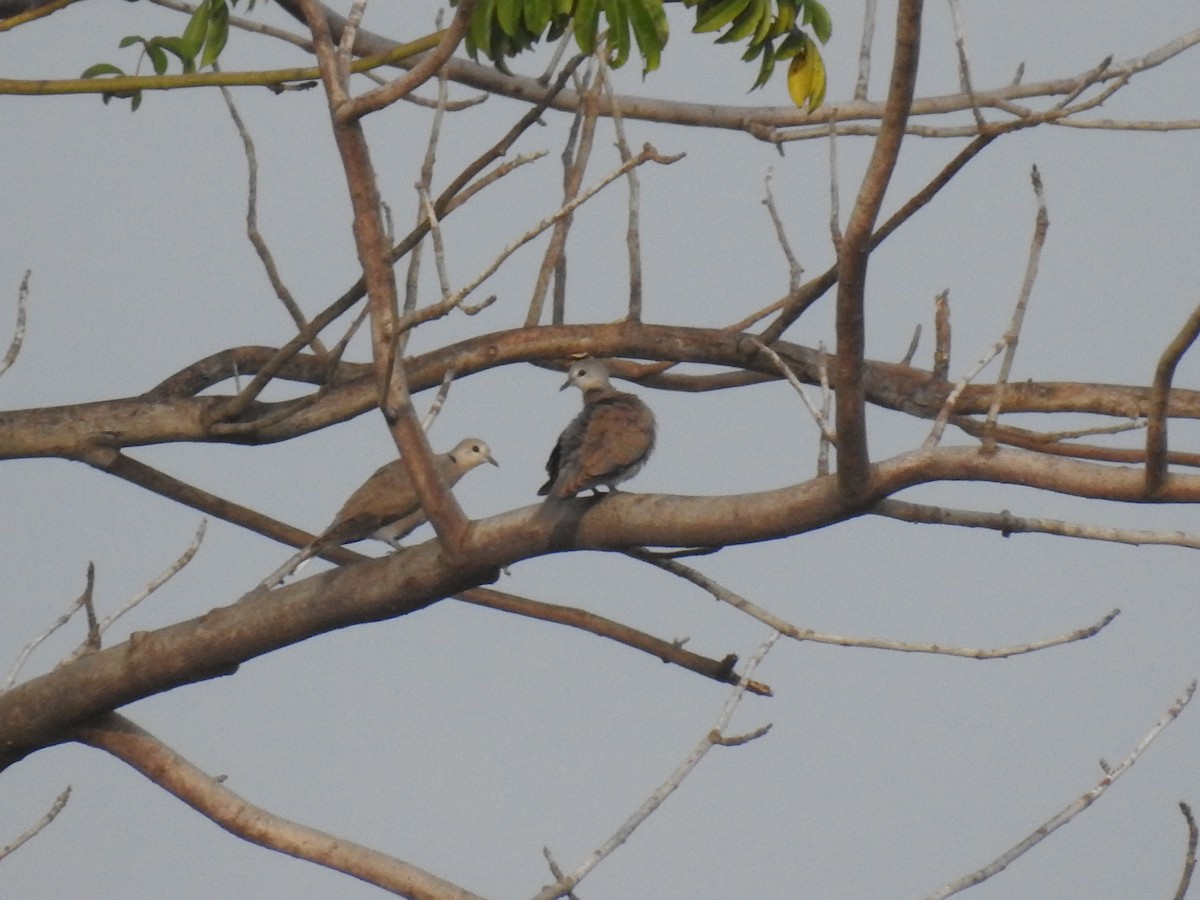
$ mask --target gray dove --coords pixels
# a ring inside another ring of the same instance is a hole
[[[598,495],[597,487],[603,485],[614,491],[617,484],[634,476],[645,463],[655,445],[655,418],[643,401],[635,395],[616,390],[610,383],[607,368],[599,360],[587,359],[571,364],[563,389],[573,384],[583,392],[583,409],[561,434],[547,461],[548,481],[539,489],[537,494],[566,499],[588,488]]]
[[[380,467],[352,494],[339,511],[333,521],[316,540],[323,547],[345,544],[374,537],[398,547],[398,541],[428,520],[410,481],[403,459],[396,459]],[[498,466],[486,442],[476,438],[466,438],[450,451],[434,457],[434,464],[449,486],[454,486],[466,473],[485,462]]]
[[[351,495],[325,530],[260,584],[258,590],[272,588],[297,569],[301,563],[331,547],[374,537],[398,547],[399,541],[427,520],[402,459],[396,459],[380,467]],[[448,485],[453,486],[468,472],[485,462],[498,466],[487,443],[477,438],[468,438],[461,441],[451,451],[434,456],[434,463]]]

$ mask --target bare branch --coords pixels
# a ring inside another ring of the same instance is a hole
[[[640,183],[636,169],[630,169],[627,176],[629,188],[628,217],[626,240],[630,269],[630,292],[627,318],[631,321],[641,321],[643,304],[640,229]],[[626,136],[618,99],[612,87],[607,65],[602,65],[599,74],[605,91],[612,100],[614,130],[616,135],[616,145],[622,162],[627,162],[632,156]]]
[[[996,513],[917,504],[890,498],[879,502],[871,511],[875,514],[911,523],[947,525],[995,530],[1005,537],[1020,533],[1037,533],[1138,546],[1147,545],[1176,546],[1200,550],[1200,536],[1181,532],[1151,531],[1089,525],[1053,519],[1016,516],[1007,511]]]
[[[35,823],[19,835],[16,839],[0,849],[0,860],[2,860],[38,834],[60,814],[69,799],[72,790],[69,785],[55,799],[46,813]]]
[[[20,671],[33,651],[56,631],[68,623],[75,613],[87,603],[91,603],[95,582],[95,564],[89,561],[86,572],[86,584],[83,592],[47,629],[22,648],[0,687],[0,693],[10,690],[13,686]]]
[[[78,729],[78,741],[108,752],[227,831],[251,843],[343,873],[404,896],[424,900],[481,900],[476,895],[403,861],[338,837],[285,819],[252,804],[125,717],[112,712]]]
[[[870,77],[871,57],[877,9],[877,0],[864,0],[864,16],[858,61],[858,73],[855,86],[854,97],[855,101],[865,101],[867,97]]]
[[[1200,834],[1190,806],[1182,800],[1179,804],[1181,812],[1185,819],[1188,831],[1188,840],[1184,866],[1174,900],[1184,900],[1189,889],[1196,862],[1196,856],[1198,841]]]
[[[959,60],[960,87],[970,100],[972,111],[977,126],[981,132],[987,127],[987,123],[978,105],[975,94],[970,73],[970,66],[966,44],[965,25],[963,21],[960,0],[948,0],[952,18],[955,35],[955,42]]]
[[[17,312],[17,318],[10,344],[4,356],[0,361],[0,377],[13,365],[22,347],[26,331],[27,307],[29,290],[28,288],[31,270],[26,270],[21,282],[18,293]]]
[[[765,179],[765,195],[762,202],[766,207],[775,230],[776,236],[788,266],[788,293],[793,293],[798,290],[801,284],[804,270],[797,260],[790,245],[783,222],[779,214],[775,200],[773,188],[773,169],[768,169]]]
[[[836,446],[837,440],[835,433],[829,426],[828,419],[815,407],[798,379],[779,354],[756,339],[750,338],[751,342],[761,352],[768,356],[793,388],[800,396],[804,405],[820,431],[823,440]]]
[[[1158,493],[1165,481],[1167,472],[1167,404],[1175,369],[1183,355],[1192,345],[1200,334],[1200,306],[1197,305],[1180,331],[1164,351],[1156,368],[1148,418],[1146,450],[1146,494],[1151,497]]]
[[[638,827],[673,793],[713,746],[720,745],[724,739],[723,734],[746,689],[747,680],[778,639],[778,633],[772,633],[749,658],[744,678],[731,693],[712,728],[683,762],[622,826],[569,875],[538,893],[532,900],[551,900],[564,896],[601,862],[627,840]],[[767,733],[765,728],[759,730],[755,737]]]
[[[948,377],[951,355],[951,329],[950,308],[947,289],[942,291],[935,299],[935,345],[933,361],[932,376],[935,381],[942,382],[946,381]]]
[[[740,676],[735,671],[737,657],[731,654],[720,660],[711,659],[684,649],[680,641],[669,642],[617,622],[581,609],[545,603],[480,586],[461,593],[456,598],[465,602],[580,629],[618,642],[722,683],[737,684]],[[758,695],[772,696],[773,692],[769,686],[756,681],[747,681],[747,689]]]
[[[1031,179],[1037,203],[1036,221],[1024,277],[1015,309],[1008,329],[1004,337],[1005,350],[996,384],[995,394],[985,420],[984,452],[990,452],[995,446],[995,442],[986,436],[989,430],[994,430],[1015,355],[1025,312],[1036,276],[1049,224],[1041,177],[1035,164],[1031,171]]]
[[[169,566],[166,570],[150,582],[144,589],[129,600],[116,611],[103,619],[98,626],[101,634],[123,616],[160,588],[190,562],[198,551],[206,535],[207,521],[202,518],[189,545],[176,561]]]
[[[1170,723],[1176,719],[1191,700],[1196,688],[1194,680],[1171,707],[1138,744],[1126,759],[1114,768],[1107,768],[1096,786],[1049,819],[1028,836],[988,865],[954,882],[949,883],[928,896],[927,900],[940,900],[980,883],[1001,871],[1034,846],[1096,802],[1119,777],[1133,765],[1149,745]]]
[[[972,648],[827,634],[796,626],[723,586],[694,569],[675,560],[656,557],[641,551],[626,551],[628,555],[683,578],[711,594],[715,598],[743,612],[785,636],[796,640],[850,647],[961,657],[976,659],[997,659],[1030,653],[1092,637],[1114,620],[1120,610],[1113,610],[1096,623],[1068,633],[1018,645],[998,648]]]

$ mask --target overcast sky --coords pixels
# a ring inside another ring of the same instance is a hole
[[[917,898],[991,860],[1098,781],[1100,759],[1119,762],[1200,671],[1195,551],[960,531],[864,519],[782,542],[739,548],[696,561],[697,568],[801,627],[855,636],[987,647],[1025,643],[1089,625],[1117,606],[1123,614],[1096,640],[989,663],[780,642],[758,673],[776,697],[745,699],[732,731],[774,723],[769,735],[742,748],[717,749],[639,832],[579,889],[581,898]],[[491,898],[525,897],[550,880],[541,847],[572,868],[644,800],[713,725],[728,689],[594,636],[448,601],[404,618],[326,635],[242,666],[239,673],[142,701],[123,711],[192,761],[267,810],[390,853]],[[0,335],[10,326],[21,274],[32,269],[28,338],[18,363],[0,382],[4,409],[137,395],[192,361],[230,346],[285,343],[293,331],[244,235],[246,168],[239,140],[217,92],[148,93],[139,112],[92,97],[0,97]],[[1040,167],[1052,222],[1012,378],[1147,384],[1161,351],[1200,299],[1200,182],[1195,133],[1125,133],[1045,127],[1000,139],[873,258],[868,289],[868,356],[900,360],[918,323],[930,334],[933,296],[950,290],[957,377],[1005,330],[1024,272],[1035,211],[1028,171]],[[0,778],[0,845],[18,835],[70,784],[68,809],[37,839],[0,864],[0,896],[16,898],[367,898],[380,890],[238,841],[102,752],[72,745],[36,753]],[[730,324],[785,292],[788,274],[761,200],[768,170],[797,255],[813,274],[829,265],[829,142],[790,143],[783,154],[747,135],[628,123],[631,143],[688,155],[674,166],[641,169],[646,321],[713,326]],[[24,459],[0,464],[0,569],[7,585],[0,668],[82,591],[87,561],[95,561],[100,611],[114,610],[183,552],[201,520],[199,514],[72,462]],[[973,893],[973,897],[1168,897],[1176,888],[1187,838],[1177,801],[1200,803],[1200,709],[1189,709],[1099,804]],[[319,91],[275,94],[245,87],[234,95],[259,148],[261,227],[294,294],[309,313],[323,308],[357,277],[345,189]],[[634,387],[659,416],[659,450],[628,490],[720,495],[798,483],[815,471],[815,428],[786,384],[729,394],[671,395]],[[1142,54],[1198,26],[1195,2],[1052,4],[964,2],[976,87],[1060,77]],[[130,452],[174,476],[312,531],[395,449],[377,414],[296,441],[264,448],[165,446]],[[536,599],[587,608],[717,658],[752,653],[768,629],[672,578],[622,557],[580,552],[521,563],[497,586]],[[472,517],[532,504],[547,451],[580,402],[553,374],[522,365],[457,382],[430,439],[441,450],[468,434],[486,438],[503,467],[469,473],[455,492]],[[72,77],[97,60],[135,65],[120,37],[178,32],[182,19],[153,6],[90,0],[0,37],[3,77]],[[558,203],[565,115],[553,113],[516,148],[551,152],[482,195],[446,227],[450,276],[458,286]],[[192,564],[109,635],[110,644],[231,602],[287,557],[289,549],[217,520]],[[673,34],[661,71],[642,81],[636,62],[616,77],[623,92],[718,103],[786,104],[782,78],[757,93],[737,51],[688,34],[684,10],[671,10]],[[611,322],[626,308],[625,187],[617,185],[579,213],[570,251],[569,319]],[[1016,488],[936,484],[906,499],[1127,527],[1200,532],[1194,510],[1093,504]],[[413,187],[431,113],[405,104],[372,118],[368,130],[382,188],[401,230],[415,217]],[[1200,56],[1196,50],[1136,79],[1094,117],[1196,119]],[[450,317],[414,336],[412,351],[521,324],[542,243],[535,244],[482,288],[500,299],[480,318]],[[448,118],[437,161],[442,186],[525,111],[520,103],[494,99]],[[919,95],[954,93],[958,83],[947,5],[927,3]],[[861,5],[830,3],[829,102],[853,95]],[[889,214],[963,146],[960,140],[908,139],[883,213]],[[235,32],[221,65],[228,70],[304,64],[298,51]],[[871,450],[880,459],[920,444],[928,424],[873,412]],[[409,37],[426,27],[436,7],[374,3],[365,23],[379,32]],[[847,210],[870,147],[866,139],[838,139],[841,200]],[[834,343],[828,300],[788,333],[799,344]],[[82,636],[79,622],[37,652],[25,675],[48,671]],[[586,184],[618,165],[606,123]],[[277,6],[259,3],[254,18],[296,30]],[[880,99],[891,59],[878,52],[871,95]],[[1175,383],[1195,388],[1200,364],[1185,358]],[[895,4],[883,3],[878,38],[886,48]],[[1197,429],[1172,426],[1174,446],[1193,448]],[[540,73],[534,57],[513,68]]]

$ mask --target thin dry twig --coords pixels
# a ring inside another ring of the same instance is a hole
[[[983,868],[946,885],[929,895],[927,900],[940,900],[980,883],[1001,871],[1022,855],[1097,801],[1117,779],[1133,765],[1153,740],[1173,721],[1178,717],[1193,697],[1197,685],[1194,680],[1184,692],[1143,738],[1124,761],[1115,767],[1102,766],[1104,773],[1097,785],[1045,822],[1020,842]]]
[[[785,227],[776,205],[773,188],[774,173],[773,168],[769,168],[764,179],[765,196],[762,202],[766,207],[776,234],[777,239],[788,266],[788,292],[792,293],[798,290],[802,282],[804,270],[796,258],[788,240]]]
[[[960,86],[969,99],[977,128],[981,131],[987,127],[987,123],[979,107],[975,94],[970,73],[970,67],[966,43],[966,34],[959,0],[948,0],[952,18],[955,35],[955,43],[958,54],[959,64]]]
[[[439,414],[445,402],[456,373],[455,367],[449,366],[446,371],[438,391],[427,412],[425,417],[422,421],[422,429],[428,432]]]
[[[740,676],[735,671],[737,656],[730,654],[719,661],[684,649],[682,640],[667,641],[620,623],[581,609],[546,603],[482,587],[467,590],[456,596],[461,601],[514,614],[576,628],[623,644],[651,655],[664,662],[676,665],[722,683],[737,684]],[[764,696],[772,696],[773,692],[768,685],[750,679],[746,688],[753,693]]]
[[[995,441],[987,437],[988,431],[994,431],[1018,343],[1024,316],[1037,274],[1041,255],[1049,225],[1047,210],[1041,177],[1035,164],[1031,171],[1031,180],[1037,203],[1037,210],[1034,233],[1031,241],[1026,270],[1010,325],[1004,337],[1005,351],[996,383],[993,399],[985,419],[984,452],[991,452],[995,447]]]
[[[1197,825],[1190,806],[1186,802],[1180,801],[1179,806],[1185,820],[1188,832],[1188,840],[1184,866],[1174,900],[1185,900],[1190,884],[1196,863],[1197,846],[1200,839],[1200,830]]]
[[[945,382],[948,377],[951,355],[951,327],[950,308],[948,296],[950,291],[946,288],[935,299],[935,309],[934,313],[935,327],[935,344],[931,374],[935,382]]]
[[[59,629],[68,623],[75,613],[87,603],[91,602],[95,584],[95,563],[89,562],[87,567],[85,588],[81,594],[47,629],[23,647],[6,675],[4,682],[0,687],[0,693],[12,688],[20,671],[33,651]]]
[[[17,318],[10,344],[4,356],[0,361],[0,377],[13,365],[20,352],[26,333],[27,309],[29,290],[29,280],[31,276],[31,270],[26,270],[23,277],[18,291],[17,312]]]
[[[751,337],[750,342],[763,353],[767,355],[792,387],[800,396],[804,405],[820,431],[822,439],[827,442],[836,445],[836,436],[829,424],[828,416],[816,407],[809,398],[803,386],[795,374],[778,353],[756,339]]]
[[[628,219],[626,242],[630,268],[630,292],[627,317],[630,321],[641,322],[643,305],[643,282],[640,235],[640,182],[636,169],[631,169],[627,176],[629,188]],[[622,163],[633,157],[625,133],[624,120],[621,114],[618,96],[613,89],[607,65],[601,65],[599,74],[604,88],[612,103],[612,115],[617,147]]]
[[[69,800],[72,788],[68,786],[55,799],[46,813],[37,821],[6,846],[0,848],[0,860],[2,860],[38,834],[60,814]]]
[[[867,100],[870,76],[871,58],[877,8],[877,0],[865,0],[864,7],[864,16],[858,61],[858,71],[854,94],[854,100],[859,101]]]
[[[995,648],[971,648],[835,635],[797,627],[677,560],[657,558],[643,551],[629,550],[626,554],[683,578],[704,590],[717,599],[747,614],[783,635],[796,640],[850,647],[951,656],[978,659],[995,659],[1030,653],[1092,637],[1114,620],[1120,610],[1113,610],[1096,623],[1069,633],[1014,646]]]
[[[155,578],[141,591],[132,597],[117,610],[102,620],[99,626],[101,633],[105,631],[120,618],[132,610],[187,566],[197,553],[206,535],[207,520],[202,518],[192,539],[185,551],[165,570]]]
[[[534,900],[555,900],[571,890],[601,862],[627,840],[638,827],[668,798],[714,746],[735,746],[764,735],[771,726],[765,726],[746,736],[727,737],[723,734],[746,690],[746,682],[778,639],[779,633],[771,633],[749,658],[742,682],[731,692],[713,726],[691,753],[664,782],[610,838],[592,852],[584,862],[568,875],[535,895]]]
[[[593,145],[601,83],[593,71],[599,54],[594,54],[582,76],[574,75],[578,89],[586,100],[577,110],[561,156],[563,171],[563,204],[567,205],[577,198]],[[526,326],[536,325],[541,321],[546,297],[553,277],[556,281],[556,293],[552,317],[556,323],[562,322],[565,285],[565,246],[571,223],[569,215],[556,222],[545,252],[535,283],[525,321]]]
[[[1174,546],[1200,550],[1200,536],[1178,531],[1172,532],[1129,529],[1090,525],[1053,519],[1016,516],[1006,510],[997,513],[918,504],[889,498],[878,503],[870,512],[889,518],[917,524],[941,524],[959,527],[980,528],[997,531],[1005,537],[1021,533],[1038,533],[1089,540],[1139,546],[1147,545]]]
[[[933,449],[940,441],[958,398],[974,378],[981,372],[1006,348],[1006,338],[1001,338],[986,351],[969,371],[960,378],[947,396],[935,420],[934,426],[923,444],[923,450]]]
[[[1197,305],[1180,331],[1164,351],[1157,365],[1153,385],[1148,416],[1146,446],[1146,494],[1151,497],[1163,486],[1167,472],[1167,408],[1173,376],[1179,361],[1200,335],[1200,306]]]

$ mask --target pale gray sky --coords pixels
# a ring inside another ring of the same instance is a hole
[[[678,793],[579,890],[584,898],[917,898],[989,861],[1097,781],[1098,759],[1121,760],[1200,670],[1195,553],[860,521],[775,544],[738,548],[695,562],[699,569],[799,625],[835,633],[976,646],[1014,645],[1083,627],[1118,606],[1121,617],[1094,641],[988,663],[781,642],[759,672],[777,696],[744,701],[733,730],[774,722],[770,735],[743,748],[714,750]],[[588,635],[447,601],[410,617],[324,636],[243,666],[237,674],[136,703],[124,711],[181,753],[270,811],[397,855],[490,898],[524,897],[549,881],[542,846],[571,868],[634,810],[710,728],[726,688]],[[21,273],[32,269],[29,333],[19,362],[0,382],[5,409],[136,395],[192,360],[233,345],[283,343],[292,333],[244,236],[245,166],[237,136],[216,92],[149,94],[138,112],[94,98],[0,98],[4,212],[0,226],[0,334],[10,326]],[[899,360],[917,323],[930,330],[933,295],[951,290],[957,376],[1004,332],[1023,275],[1035,211],[1028,170],[1039,165],[1052,220],[1013,378],[1147,383],[1160,352],[1196,304],[1200,267],[1195,136],[1044,128],[999,140],[872,259],[868,355]],[[0,845],[34,821],[67,783],[75,789],[67,810],[40,837],[0,864],[3,898],[370,898],[378,889],[238,841],[101,752],[69,745],[37,753],[0,777]],[[630,140],[689,155],[674,167],[642,169],[646,320],[724,326],[783,293],[787,273],[760,200],[770,168],[795,249],[811,273],[829,265],[829,143],[789,144],[784,155],[746,135],[629,123]],[[9,594],[0,642],[2,668],[78,594],[93,559],[101,610],[116,608],[184,550],[200,515],[76,464],[35,459],[0,464],[0,563]],[[1171,896],[1187,837],[1176,801],[1200,802],[1200,710],[1189,709],[1097,806],[971,895],[978,898]],[[235,97],[259,146],[262,229],[304,309],[320,310],[356,277],[346,197],[319,91],[281,95],[240,88]],[[659,415],[659,450],[628,490],[717,495],[795,483],[814,472],[815,430],[790,388],[772,384],[734,395],[669,395],[636,388]],[[1198,26],[1194,2],[1156,2],[1147,10],[1108,0],[1078,6],[1021,2],[964,4],[977,87],[1005,84],[1024,61],[1026,82],[1080,73],[1107,56],[1136,57]],[[257,449],[166,446],[131,453],[195,484],[303,527],[320,529],[349,493],[395,450],[376,415],[289,444]],[[587,608],[714,656],[750,654],[767,630],[676,580],[621,557],[584,553],[523,562],[498,586],[537,599]],[[457,383],[430,437],[441,450],[469,432],[488,439],[503,468],[472,472],[455,491],[470,515],[484,516],[533,503],[546,453],[580,400],[539,369],[516,367]],[[147,4],[84,2],[0,38],[0,69],[6,77],[70,77],[100,59],[132,65],[120,37],[178,30],[179,18]],[[464,283],[517,233],[556,207],[565,116],[552,114],[517,147],[551,154],[492,189],[446,225],[451,277]],[[110,643],[229,603],[287,557],[288,549],[216,520],[194,563],[116,629]],[[782,79],[747,96],[755,71],[687,29],[676,9],[663,69],[642,83],[635,65],[617,76],[625,92],[722,103],[787,103]],[[624,312],[624,187],[618,186],[579,213],[571,255],[570,317],[609,322]],[[1016,488],[940,484],[907,494],[910,499],[1140,528],[1200,530],[1193,510],[1091,504]],[[370,120],[375,165],[399,224],[414,218],[413,184],[431,114],[405,105]],[[1196,118],[1200,55],[1194,51],[1136,80],[1096,116]],[[482,289],[501,298],[482,318],[454,318],[418,334],[412,349],[520,324],[540,252],[529,247]],[[496,99],[448,118],[438,159],[441,183],[507,129],[524,107]],[[920,94],[950,94],[958,87],[947,6],[927,3]],[[884,213],[890,212],[959,150],[961,141],[909,138]],[[830,4],[836,34],[826,49],[832,103],[852,94],[860,4]],[[300,64],[300,55],[235,33],[222,65],[228,69]],[[928,426],[877,412],[871,450],[880,459],[918,445]],[[848,206],[870,145],[863,139],[838,140],[843,205]],[[828,301],[788,335],[807,345],[833,341]],[[45,671],[81,637],[78,622],[38,652],[26,674]],[[366,24],[385,33],[413,34],[402,14],[379,2]],[[588,183],[617,164],[605,125]],[[1193,357],[1180,366],[1176,383],[1195,387],[1200,368]],[[276,6],[259,4],[254,17],[291,26]],[[880,56],[871,93],[881,96],[888,63]],[[886,42],[894,10],[881,9],[880,39]],[[1196,429],[1173,427],[1183,447]]]

